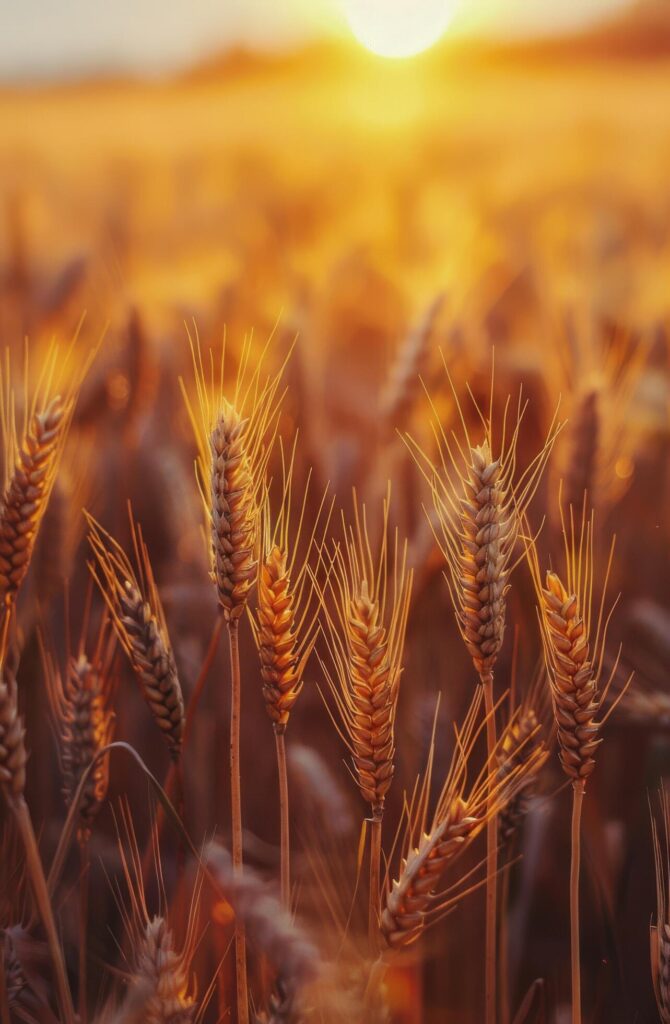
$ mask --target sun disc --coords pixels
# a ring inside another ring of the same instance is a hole
[[[427,49],[436,43],[446,31],[453,14],[453,0],[342,0],[344,14],[355,37],[361,44],[372,52],[384,57],[395,58],[411,57]]]

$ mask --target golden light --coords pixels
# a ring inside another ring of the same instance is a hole
[[[454,12],[455,0],[341,0],[343,10],[352,32],[360,43],[372,52],[384,57],[395,58],[411,57],[427,49],[436,43],[446,31]]]

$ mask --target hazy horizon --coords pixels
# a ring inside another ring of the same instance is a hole
[[[119,0],[112,6],[97,0],[64,0],[57,7],[49,0],[22,0],[22,4],[0,14],[0,80],[17,80],[73,77],[96,73],[129,72],[152,74],[172,71],[198,62],[216,53],[241,46],[260,49],[285,49],[303,42],[347,34],[347,28],[337,0],[285,0],[280,4],[266,0],[219,0],[174,0],[167,6],[155,0]],[[525,34],[549,34],[578,27],[629,5],[630,0],[591,0],[587,6],[577,0],[569,0],[559,9],[544,0],[529,3],[521,0],[460,0],[453,21],[453,31],[501,36]]]

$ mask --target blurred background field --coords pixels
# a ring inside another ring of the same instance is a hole
[[[434,394],[445,388],[437,350],[440,346],[457,382],[485,396],[494,345],[500,398],[523,382],[531,401],[524,444],[535,452],[556,404],[575,423],[587,394],[595,391],[601,418],[594,488],[600,536],[619,535],[614,589],[623,592],[613,636],[623,639],[625,666],[636,669],[635,696],[608,726],[585,821],[584,986],[593,1021],[655,1021],[648,959],[648,926],[655,900],[647,795],[670,770],[669,389],[667,328],[670,305],[670,8],[663,3],[638,5],[571,33],[532,39],[450,39],[409,61],[385,61],[343,39],[312,39],[271,52],[246,46],[149,80],[135,73],[5,76],[0,91],[0,341],[12,347],[72,335],[85,311],[84,336],[104,340],[80,402],[64,485],[73,560],[61,570],[83,591],[86,572],[76,509],[86,503],[122,538],[128,496],[148,539],[187,693],[195,677],[215,618],[215,596],[207,579],[190,432],[177,380],[191,365],[185,325],[196,327],[204,345],[219,343],[225,329],[234,354],[250,328],[261,342],[273,331],[280,350],[298,337],[288,372],[285,432],[300,428],[301,477],[309,463],[346,508],[354,484],[369,502],[379,501],[389,474],[393,480],[395,519],[407,535],[418,578],[408,637],[394,812],[425,756],[436,692],[442,691],[441,728],[464,713],[474,684],[421,510],[421,480],[392,428],[399,426],[426,437],[426,401],[419,388],[393,393],[398,353],[438,296],[442,296],[422,372]],[[513,1003],[538,975],[547,979],[548,1021],[560,1022],[567,999],[567,799],[555,774],[524,835],[524,862],[512,886]],[[474,1021],[481,996],[479,894],[434,930],[424,954],[391,978],[394,1021]],[[216,683],[228,673],[223,650],[205,696],[207,707],[186,766],[193,832],[226,826],[227,766],[215,756],[225,737],[227,706]],[[251,670],[243,730],[244,798],[250,862],[271,871],[278,829],[266,795],[275,785],[273,751],[257,741],[269,728]],[[327,757],[343,795],[339,828],[356,836],[361,809],[316,687],[315,664],[288,740]],[[538,648],[529,580],[515,581],[501,680],[510,677],[515,625],[521,674],[530,677]],[[166,766],[141,700],[127,679],[116,733],[136,743],[161,778]],[[31,803],[48,851],[60,824],[55,758],[30,768]],[[28,734],[51,742],[40,701],[37,644],[25,613]],[[555,515],[554,483],[587,441],[567,428],[555,455],[535,515]],[[307,790],[295,799],[296,837],[306,837],[311,814]],[[99,983],[110,937],[91,926]],[[114,857],[114,825],[106,817],[96,854]],[[52,630],[63,627],[62,600],[50,594]],[[133,782],[121,767],[112,785],[118,794]],[[140,792],[135,813],[140,833],[147,800]],[[247,635],[245,656],[252,667],[256,655]],[[101,918],[115,914],[110,894]]]

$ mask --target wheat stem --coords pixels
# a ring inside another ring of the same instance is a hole
[[[59,1005],[65,1024],[74,1024],[75,1018],[71,994],[69,988],[63,955],[58,936],[43,869],[28,807],[23,796],[11,799],[10,804],[25,851],[26,867],[32,885],[35,901],[39,911],[45,931],[49,950],[53,965]]]
[[[282,905],[286,910],[290,910],[290,844],[289,821],[289,800],[285,741],[285,734],[283,730],[275,730],[275,738],[279,787],[280,811],[280,889]]]
[[[90,863],[88,839],[83,839],[80,843],[80,875],[79,898],[79,951],[78,1008],[80,1024],[87,1024],[87,930],[89,887],[89,875]]]
[[[500,902],[500,916],[498,969],[499,987],[499,1007],[501,1024],[510,1024],[510,1002],[509,931],[507,917],[509,902],[511,871],[511,864],[508,860],[502,871]]]
[[[572,1024],[581,1024],[581,986],[580,963],[579,889],[581,844],[580,835],[581,814],[585,787],[584,780],[573,782],[573,796],[571,842],[570,903],[572,999]]]
[[[494,698],[493,693],[493,673],[488,673],[482,677],[485,703],[487,746],[487,753],[489,764],[488,781],[489,803],[489,812],[487,822],[487,859],[485,963],[485,1014],[486,1024],[495,1024],[496,1016],[496,971],[497,883],[498,839],[497,832],[497,815],[493,809],[496,803],[495,791],[496,781],[495,774],[491,769],[497,746]]]
[[[383,819],[382,814],[375,811],[371,820],[370,853],[370,881],[369,904],[368,931],[370,947],[372,953],[374,950],[377,936],[379,932],[380,908],[379,904],[380,898],[380,878],[381,856],[382,825]]]
[[[233,618],[228,621],[231,679],[230,756],[232,854],[233,870],[236,875],[242,875],[243,863],[241,798],[240,753],[240,727],[241,687],[239,645],[239,618]],[[237,1012],[239,1024],[248,1024],[248,996],[245,934],[243,920],[236,914],[235,925],[236,982],[237,990]]]

